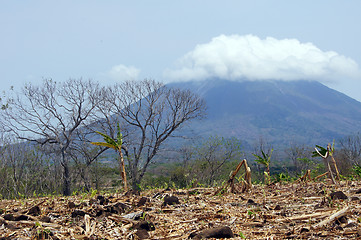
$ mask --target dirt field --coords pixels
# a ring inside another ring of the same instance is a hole
[[[185,239],[220,238],[247,239],[361,239],[361,182],[348,182],[344,181],[337,186],[331,185],[324,182],[310,183],[279,183],[268,186],[255,185],[249,192],[233,194],[228,192],[221,194],[214,195],[217,189],[211,188],[198,188],[183,190],[154,190],[143,192],[138,195],[134,194],[122,195],[97,195],[92,198],[88,195],[67,197],[53,197],[19,200],[1,200],[0,205],[0,239]]]

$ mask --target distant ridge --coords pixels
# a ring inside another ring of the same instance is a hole
[[[191,123],[183,129],[181,135],[195,134],[200,137],[215,134],[227,137],[236,137],[248,144],[252,144],[261,137],[274,145],[288,145],[292,143],[298,143],[312,145],[326,143],[360,131],[361,127],[361,103],[316,81],[242,81],[238,82],[218,79],[212,79],[203,81],[172,83],[168,86],[190,89],[198,93],[206,100],[208,108],[208,119]]]

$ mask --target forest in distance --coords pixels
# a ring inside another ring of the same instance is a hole
[[[1,198],[7,199],[56,194],[70,195],[94,190],[101,191],[124,191],[121,164],[119,152],[124,161],[125,173],[132,189],[141,190],[153,188],[187,188],[199,186],[219,187],[226,182],[230,174],[243,159],[247,159],[252,172],[252,183],[281,182],[295,181],[309,171],[312,179],[328,171],[326,162],[320,157],[314,157],[315,146],[308,146],[304,144],[291,144],[282,148],[276,148],[266,139],[261,138],[250,148],[244,148],[241,138],[214,135],[190,138],[179,146],[167,144],[182,126],[196,119],[203,119],[206,115],[207,108],[203,98],[189,90],[169,87],[153,80],[129,81],[104,88],[92,80],[74,79],[61,83],[46,78],[41,86],[25,85],[21,92],[13,91],[1,98],[2,107],[0,120],[1,134],[0,160]],[[332,151],[341,179],[359,179],[361,175],[361,134],[356,134],[339,139],[335,139],[334,143],[319,143],[320,147],[326,148],[328,144],[334,145]],[[110,140],[118,147],[114,148],[108,146]],[[104,140],[105,145],[90,144]],[[239,176],[239,182],[245,176]]]

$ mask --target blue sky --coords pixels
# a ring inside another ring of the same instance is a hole
[[[12,1],[0,0],[0,63],[1,91],[7,91],[12,85],[19,89],[25,82],[40,83],[43,78],[51,78],[57,81],[61,81],[71,78],[91,78],[107,84],[129,78],[153,78],[160,81],[204,80],[209,77],[248,78],[255,80],[273,78],[289,81],[299,78],[317,80],[356,99],[361,101],[361,13],[361,1],[309,0],[291,1],[287,0],[223,1],[196,1],[192,0],[172,1],[120,1],[64,0],[60,1],[16,0]]]

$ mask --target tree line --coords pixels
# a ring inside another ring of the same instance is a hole
[[[95,131],[101,131],[114,138],[117,134],[116,125],[120,126],[124,141],[122,147],[129,171],[132,187],[137,189],[149,165],[157,154],[165,141],[187,121],[203,117],[206,109],[204,101],[197,95],[188,90],[167,87],[161,83],[153,80],[131,81],[126,81],[108,86],[102,86],[97,82],[91,80],[75,79],[70,79],[64,82],[57,82],[51,79],[44,79],[41,85],[26,84],[20,92],[12,91],[2,98],[2,108],[0,120],[0,124],[2,135],[1,151],[3,151],[2,158],[2,171],[8,172],[10,152],[17,146],[22,147],[26,146],[37,153],[36,149],[44,155],[41,159],[48,162],[48,168],[56,168],[57,182],[54,191],[62,188],[61,193],[70,196],[74,175],[70,168],[82,166],[79,173],[89,189],[89,184],[87,171],[105,154],[106,148],[89,144],[95,139]],[[17,140],[16,144],[9,140],[11,135]],[[14,173],[14,181],[23,176]],[[20,161],[27,163],[29,159],[25,158]],[[24,150],[28,155],[32,151]],[[36,156],[30,156],[39,160]]]
[[[241,140],[234,138],[224,138],[217,136],[212,136],[201,139],[180,149],[178,154],[173,162],[160,165],[151,169],[146,176],[143,187],[153,186],[160,187],[174,186],[172,187],[218,186],[223,185],[244,157],[247,161],[252,171],[252,183],[271,184],[277,182],[290,182],[299,180],[307,173],[312,180],[323,175],[323,180],[329,179],[329,170],[336,180],[357,180],[361,178],[361,134],[357,133],[337,140],[334,147],[332,154],[337,166],[337,170],[331,163],[331,159],[326,159],[315,153],[316,146],[311,146],[304,144],[290,143],[290,145],[280,149],[274,149],[272,145],[262,138],[251,147],[245,150]],[[245,176],[245,172],[237,175],[238,181],[242,181]]]
[[[250,160],[253,181],[266,182],[296,179],[309,170],[314,177],[327,170],[321,158],[311,157],[315,147],[298,144],[292,144],[281,151],[274,148],[262,138],[251,150],[243,149],[241,139],[212,136],[204,139],[199,137],[177,149],[166,149],[166,144],[186,122],[206,117],[206,105],[200,96],[188,90],[168,87],[154,80],[128,81],[107,86],[102,86],[93,80],[71,79],[64,82],[57,82],[50,79],[44,79],[41,85],[26,84],[19,92],[12,90],[0,97],[0,137],[0,197],[9,198],[42,194],[58,194],[69,195],[77,191],[87,191],[112,187],[118,188],[122,185],[119,168],[121,161],[118,155],[100,144],[96,146],[90,143],[102,141],[102,136],[95,132],[99,132],[113,139],[118,139],[121,133],[120,151],[126,165],[126,173],[133,189],[171,185],[178,187],[197,186],[214,186],[226,180],[229,174],[244,157]],[[334,155],[342,177],[361,177],[361,134],[356,134],[338,140]]]

